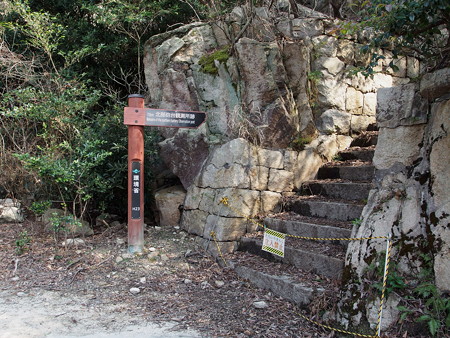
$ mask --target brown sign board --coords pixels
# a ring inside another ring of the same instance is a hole
[[[163,127],[184,128],[197,128],[205,122],[206,118],[206,113],[202,112],[158,109],[144,108],[124,107],[124,125],[147,126]]]

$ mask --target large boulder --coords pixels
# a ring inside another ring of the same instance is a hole
[[[436,71],[432,73],[425,74],[422,79],[420,83],[420,94],[425,97],[431,100],[438,98],[444,95],[448,95],[450,91],[450,68],[445,68]]]
[[[405,126],[400,126],[394,129],[386,128],[382,128],[379,133],[377,146],[374,154],[373,163],[377,169],[387,169],[398,163],[407,166],[411,165],[419,156],[420,152],[420,146],[423,140],[425,126],[423,125]]]
[[[209,151],[209,146],[205,138],[204,134],[193,132],[178,132],[175,136],[160,143],[160,155],[161,157],[174,174],[178,176],[185,189],[187,189],[192,183],[201,170],[204,162],[208,155]]]
[[[379,127],[394,128],[400,126],[406,126],[426,123],[428,112],[428,102],[420,96],[417,91],[417,86],[414,84],[407,84],[402,86],[390,88],[382,88],[378,90],[377,97],[377,121]]]
[[[174,186],[166,188],[157,191],[154,196],[155,200],[156,209],[158,213],[158,220],[160,226],[177,226],[180,221],[181,213],[186,195],[185,189],[181,186]]]
[[[24,221],[24,217],[22,213],[21,207],[21,203],[19,201],[8,198],[6,199],[0,199],[0,223],[14,223],[18,222],[19,223]]]

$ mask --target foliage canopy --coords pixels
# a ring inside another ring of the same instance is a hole
[[[450,62],[450,2],[446,0],[420,0],[416,1],[396,0],[364,0],[352,4],[357,10],[356,20],[343,23],[341,32],[345,34],[358,32],[364,29],[371,31],[371,39],[365,49],[373,51],[373,66],[378,60],[376,51],[381,48],[391,49],[396,57],[400,54],[415,56],[428,65],[429,69],[446,67]]]

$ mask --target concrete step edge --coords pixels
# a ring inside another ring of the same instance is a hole
[[[311,194],[314,195],[319,195],[334,198],[349,200],[362,200],[367,198],[372,187],[372,183],[364,183],[342,182],[326,182],[314,181],[312,182],[306,182],[302,184],[302,188],[301,190],[302,194],[307,195]]]
[[[340,279],[342,275],[342,271],[344,266],[344,260],[304,250],[292,248],[288,246],[285,247],[285,256],[284,258],[276,256],[262,250],[262,241],[254,238],[242,238],[239,244],[239,251],[246,251],[260,256],[266,258],[292,265],[300,269],[306,270],[325,277],[336,279]]]
[[[274,218],[266,217],[264,220],[264,224],[273,230],[292,235],[297,236],[311,237],[330,238],[350,238],[352,230],[334,226],[322,224],[315,224],[301,221],[291,220],[286,220]],[[342,244],[348,245],[347,240]]]
[[[285,207],[285,211],[292,211],[304,216],[324,218],[332,220],[345,221],[351,221],[361,216],[364,205],[348,203],[326,201],[310,200],[305,199],[300,201],[299,200],[288,203]]]
[[[372,181],[375,175],[375,168],[373,165],[357,166],[347,166],[332,165],[328,166],[322,166],[319,170],[317,175],[318,179],[343,179],[355,182],[362,181]]]
[[[277,296],[281,297],[301,307],[305,307],[307,305],[314,299],[324,292],[324,289],[320,287],[312,287],[293,281],[291,277],[286,275],[281,276],[273,275],[258,271],[252,268],[232,262],[229,264],[238,276],[249,281],[258,287],[270,291]]]

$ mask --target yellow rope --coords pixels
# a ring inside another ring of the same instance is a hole
[[[366,335],[335,328],[327,325],[322,324],[307,317],[297,312],[298,315],[304,319],[321,327],[338,332],[356,336],[361,337],[371,338],[375,338],[380,337],[380,331],[383,307],[388,274],[389,270],[390,254],[392,246],[392,242],[389,236],[359,237],[361,238],[326,238],[314,237],[298,236],[286,234],[287,237],[298,238],[296,239],[316,240],[323,241],[327,240],[334,241],[353,241],[360,240],[383,239],[387,239],[388,243],[387,246],[388,246],[386,254],[385,270],[383,278],[383,284],[377,323],[376,334],[374,335]],[[224,205],[228,207],[234,212],[239,215],[251,222],[264,229],[267,229],[267,227],[257,222],[249,217],[244,215],[236,209],[230,206],[228,197],[223,197],[220,202]]]
[[[389,269],[391,251],[392,247],[392,242],[389,237],[387,247],[385,265],[383,280],[382,292],[380,300],[380,308],[379,308],[377,324],[376,331],[378,335],[380,335],[381,327],[381,321],[382,317],[383,307],[385,296],[385,292],[386,288]]]
[[[326,241],[356,241],[361,240],[384,239],[388,239],[388,237],[386,236],[363,237],[357,238],[324,238],[316,237],[298,236],[294,235],[286,234],[287,237],[291,237],[292,238],[309,240]],[[268,228],[264,225],[256,221],[249,217],[242,214],[241,212],[234,208],[229,204],[229,200],[227,197],[223,197],[220,202],[229,208],[234,212],[247,220],[260,227],[264,229]]]
[[[214,241],[217,247],[218,251],[218,252],[224,263],[227,268],[228,266],[227,261],[225,259],[222,253],[219,245],[217,241],[215,232],[213,231],[211,231],[210,234]]]
[[[302,318],[318,326],[334,331],[342,333],[356,336],[361,337],[372,338],[376,338],[380,336],[376,335],[368,335],[352,332],[336,328],[326,325],[322,324],[307,317],[298,312],[295,313],[300,316]]]

